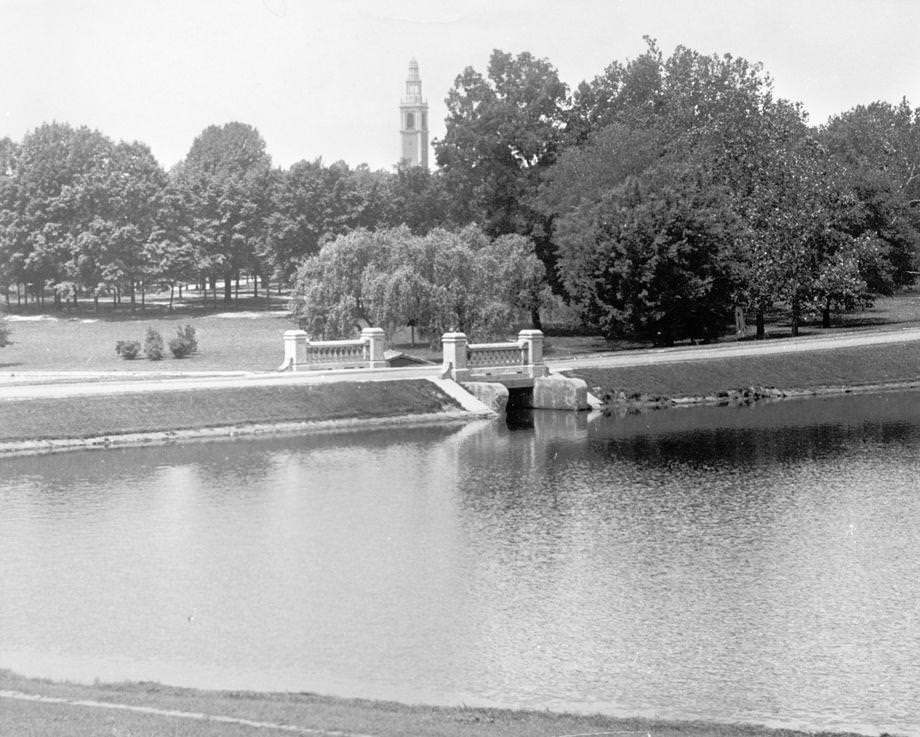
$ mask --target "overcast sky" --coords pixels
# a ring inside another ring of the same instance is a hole
[[[193,140],[207,125],[239,120],[258,128],[276,165],[286,167],[299,160],[319,157],[391,170],[399,156],[398,111],[409,59],[418,58],[434,138],[443,135],[444,98],[455,77],[468,65],[484,72],[492,48],[514,53],[527,51],[550,60],[570,87],[597,75],[613,60],[625,61],[644,52],[643,34],[656,38],[667,56],[678,43],[704,53],[729,53],[762,63],[774,79],[777,95],[803,102],[812,123],[823,123],[829,116],[877,99],[899,102],[903,96],[920,107],[920,3],[913,0],[523,0],[325,0],[0,0],[0,135],[17,140],[43,122],[54,120],[96,128],[115,139],[144,141],[167,169],[185,156]]]

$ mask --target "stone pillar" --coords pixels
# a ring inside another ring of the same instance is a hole
[[[384,357],[385,347],[385,333],[383,329],[378,327],[362,328],[361,334],[361,338],[368,346],[368,359],[370,368],[386,368],[390,366]]]
[[[525,343],[527,350],[527,362],[529,374],[532,378],[545,376],[547,372],[543,359],[543,348],[544,334],[539,330],[520,330],[518,337],[519,343]]]
[[[467,361],[468,355],[468,343],[467,336],[460,332],[444,333],[441,338],[443,357],[443,371],[456,381],[467,381],[470,374]]]
[[[287,370],[285,369],[297,370],[297,366],[303,366],[306,362],[306,351],[308,340],[308,334],[302,330],[289,330],[284,332],[283,336],[284,346],[284,360],[278,370]]]

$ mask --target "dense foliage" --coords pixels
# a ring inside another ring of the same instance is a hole
[[[842,113],[820,128],[810,127],[800,106],[774,97],[771,79],[759,65],[728,55],[705,55],[680,46],[668,57],[648,38],[645,52],[569,90],[549,60],[494,50],[485,72],[465,68],[448,92],[445,136],[433,143],[440,169],[402,168],[389,172],[314,160],[274,169],[259,131],[240,122],[209,126],[195,139],[185,159],[167,174],[142,143],[114,142],[99,132],[58,123],[43,124],[17,142],[0,138],[0,289],[26,302],[52,294],[57,306],[80,296],[143,303],[145,291],[196,282],[230,302],[241,273],[255,277],[255,288],[292,284],[300,315],[316,334],[345,335],[357,324],[379,324],[391,332],[408,322],[431,334],[445,327],[503,333],[523,310],[538,327],[547,283],[591,325],[610,336],[633,335],[660,341],[715,338],[740,311],[754,317],[761,335],[766,312],[782,310],[796,333],[802,320],[863,306],[914,281],[920,238],[920,111],[879,101]]]
[[[515,328],[521,311],[538,312],[547,295],[544,268],[528,239],[514,234],[491,240],[478,228],[471,226],[458,231],[434,229],[422,236],[413,235],[406,226],[375,231],[359,229],[330,241],[300,267],[293,283],[294,309],[303,327],[316,338],[350,337],[364,325],[380,326],[391,337],[397,329],[410,324],[434,342],[445,332],[456,330],[475,334],[478,339],[503,336]]]
[[[907,195],[894,199],[878,187],[880,145],[863,142],[864,172],[857,171],[847,159],[858,146],[840,142],[846,116],[819,132],[809,128],[800,107],[773,97],[771,81],[758,66],[730,56],[704,56],[680,47],[667,60],[650,40],[646,54],[624,66],[616,63],[575,93],[571,112],[572,141],[546,173],[535,203],[552,220],[560,277],[570,299],[588,320],[612,336],[626,332],[668,343],[679,338],[711,338],[725,329],[735,308],[754,312],[762,336],[764,311],[777,306],[787,311],[795,335],[803,316],[820,313],[828,324],[832,309],[852,309],[868,303],[872,296],[912,281],[920,222],[910,218]],[[909,160],[920,161],[905,140],[895,146]],[[917,118],[901,113],[906,126],[917,132]],[[912,182],[909,167],[903,168],[902,180]],[[891,127],[886,120],[875,128]]]

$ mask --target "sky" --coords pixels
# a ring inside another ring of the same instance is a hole
[[[418,59],[433,139],[444,136],[445,98],[457,75],[468,65],[485,72],[493,48],[516,54],[526,51],[550,61],[570,88],[601,73],[609,63],[637,57],[645,50],[644,34],[653,37],[667,56],[679,44],[703,53],[728,53],[761,63],[773,78],[776,95],[803,103],[812,124],[822,124],[832,115],[879,99],[897,103],[904,97],[920,107],[920,3],[907,0],[410,0],[0,0],[0,136],[18,140],[44,122],[55,121],[95,128],[114,139],[145,142],[166,169],[183,159],[196,136],[209,125],[241,120],[262,134],[274,164],[285,168],[300,160],[343,161],[392,171],[400,155],[398,108],[411,58]]]

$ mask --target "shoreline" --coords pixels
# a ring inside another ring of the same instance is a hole
[[[332,419],[314,419],[294,421],[245,422],[197,427],[164,427],[138,432],[109,432],[92,435],[0,440],[0,458],[32,456],[75,451],[138,447],[148,447],[216,440],[232,440],[238,438],[287,437],[317,433],[354,432],[368,430],[448,425],[494,419],[500,415],[486,408],[457,408],[431,412],[412,412],[409,406],[404,413],[369,418],[360,414]],[[599,411],[608,416],[649,411],[710,406],[736,407],[771,402],[853,394],[870,394],[920,390],[920,380],[850,385],[824,386],[782,389],[771,387],[751,387],[721,391],[713,394],[680,396],[632,395],[604,393]]]
[[[304,692],[225,691],[175,687],[153,682],[80,683],[22,676],[0,667],[0,733],[18,734],[8,728],[24,723],[47,737],[122,732],[134,735],[223,735],[226,729],[235,729],[231,734],[252,735],[287,733],[342,737],[486,737],[582,737],[614,734],[663,737],[816,737],[860,737],[868,732],[806,730],[738,722],[649,718],[471,706],[438,706],[356,698],[343,698]]]
[[[739,389],[722,390],[716,393],[703,395],[663,396],[642,394],[627,396],[621,391],[618,396],[611,396],[609,392],[602,399],[604,412],[639,411],[655,409],[674,409],[703,406],[747,406],[759,403],[776,401],[806,399],[827,396],[840,396],[852,394],[868,394],[920,390],[920,380],[912,380],[852,385],[833,385],[783,389],[775,387],[752,386]]]
[[[74,450],[163,445],[173,443],[262,436],[338,432],[391,427],[408,427],[466,422],[498,416],[491,409],[438,380],[408,378],[404,380],[325,382],[321,384],[277,384],[230,386],[172,385],[153,391],[106,391],[106,384],[87,383],[75,388],[69,384],[60,395],[15,396],[0,401],[0,457],[44,454]]]
[[[358,417],[323,420],[243,424],[185,429],[165,429],[153,431],[121,434],[113,433],[98,436],[10,441],[0,441],[0,458],[88,450],[101,450],[116,448],[159,446],[187,442],[263,437],[287,437],[313,433],[331,433],[393,428],[448,425],[495,418],[495,414],[480,413],[465,411],[446,411],[375,418]]]

